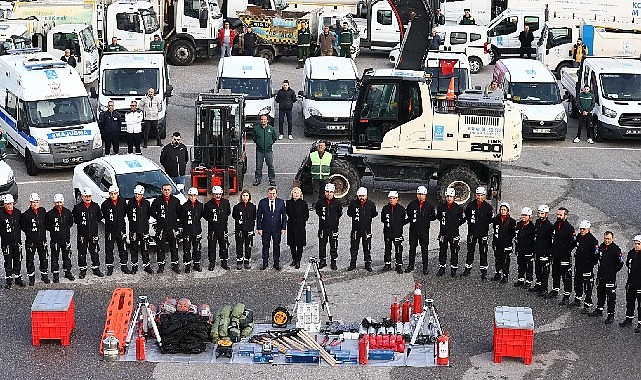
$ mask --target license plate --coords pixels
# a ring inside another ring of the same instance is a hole
[[[74,157],[70,158],[64,158],[62,159],[62,163],[65,164],[79,163],[83,161],[83,157]]]
[[[330,130],[345,130],[346,128],[346,126],[342,125],[330,125],[325,129]]]
[[[549,129],[533,129],[533,133],[539,133],[544,134],[542,133],[548,134],[552,131]]]

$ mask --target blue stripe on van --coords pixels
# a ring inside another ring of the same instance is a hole
[[[28,135],[22,131],[18,131],[16,124],[16,123],[10,115],[2,108],[0,108],[0,119],[2,120],[10,127],[14,130],[28,142],[34,146],[37,146],[36,139],[32,136]]]
[[[592,25],[583,25],[582,36],[583,43],[588,49],[588,56],[592,56],[594,53],[593,54],[594,38],[594,26]]]

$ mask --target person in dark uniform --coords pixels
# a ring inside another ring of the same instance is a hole
[[[209,201],[205,203],[203,213],[203,218],[208,221],[208,256],[209,260],[208,271],[214,271],[216,260],[216,250],[217,246],[220,253],[221,267],[225,270],[229,270],[228,259],[228,250],[229,246],[228,233],[228,219],[231,214],[231,209],[229,201],[222,197],[223,193],[222,187],[218,186],[214,186],[212,192],[213,196]]]
[[[83,188],[81,191],[82,202],[75,205],[72,211],[74,222],[77,227],[77,242],[78,256],[79,278],[84,279],[86,275],[87,267],[86,255],[88,250],[91,258],[91,267],[93,274],[100,278],[104,276],[100,269],[99,245],[98,224],[102,219],[102,214],[99,205],[92,201],[92,193],[90,188]]]
[[[40,197],[37,193],[30,194],[30,207],[21,215],[20,222],[21,229],[25,234],[26,266],[29,286],[35,285],[35,254],[38,253],[39,263],[39,268],[41,275],[41,279],[45,284],[49,284],[50,280],[48,274],[48,250],[46,236],[46,209],[40,206]]]
[[[302,190],[298,187],[294,187],[291,192],[291,198],[286,201],[287,227],[287,243],[291,250],[292,261],[290,265],[299,270],[300,264],[302,258],[303,248],[306,244],[306,225],[309,218],[309,207],[307,203],[303,198]]]
[[[628,270],[628,278],[626,284],[626,315],[624,320],[618,326],[625,327],[631,325],[634,317],[634,310],[635,304],[637,304],[638,312],[637,314],[638,320],[637,326],[634,331],[636,333],[641,333],[641,235],[637,235],[633,238],[634,244],[634,248],[628,252],[628,253],[625,263]]]
[[[605,231],[604,236],[603,243],[599,246],[598,257],[597,290],[597,307],[588,315],[594,317],[603,315],[603,310],[607,298],[607,317],[604,324],[612,324],[614,320],[614,316],[616,303],[616,293],[617,283],[616,279],[617,273],[623,266],[625,259],[621,250],[614,241],[614,234],[610,231]]]
[[[464,8],[464,15],[461,19],[459,23],[461,25],[476,25],[475,19],[474,18],[470,13],[470,9],[466,8],[465,10]]]
[[[242,189],[240,196],[240,202],[233,207],[232,216],[235,221],[235,237],[236,251],[237,269],[240,270],[244,267],[246,269],[250,269],[251,252],[253,245],[253,241],[256,218],[256,206],[251,201],[251,194],[247,189]]]
[[[154,274],[151,268],[148,250],[149,236],[149,219],[151,215],[151,206],[148,200],[143,198],[145,189],[142,185],[136,185],[133,191],[135,197],[127,202],[127,215],[129,222],[129,232],[132,268],[131,267],[132,274],[136,274],[138,269],[138,260],[139,252],[142,257],[143,267],[144,271],[149,274]]]
[[[554,228],[552,223],[548,220],[549,210],[549,205],[542,204],[538,206],[537,212],[538,217],[535,223],[535,237],[533,246],[533,250],[535,259],[535,264],[536,284],[528,291],[534,292],[541,296],[547,295],[551,261],[551,256],[552,236]]]
[[[403,227],[409,221],[404,207],[398,203],[398,191],[390,191],[388,194],[388,203],[381,209],[381,220],[383,224],[383,234],[385,247],[384,250],[384,265],[383,270],[391,270],[391,257],[392,245],[394,246],[395,256],[395,268],[398,275],[403,273],[402,263],[403,239]]]
[[[353,42],[353,33],[349,30],[347,22],[344,22],[339,34],[338,37],[340,49],[340,57],[344,57],[351,58],[351,49]]]
[[[98,124],[103,142],[105,155],[109,155],[111,150],[116,156],[119,152],[119,141],[121,128],[122,116],[119,112],[114,109],[114,102],[109,100],[107,109],[99,114]]]
[[[379,214],[373,201],[368,199],[368,192],[365,187],[361,187],[356,191],[357,199],[352,200],[348,207],[347,214],[352,220],[352,226],[350,236],[350,263],[347,272],[356,269],[356,265],[359,247],[362,241],[365,268],[368,272],[372,272],[371,261],[371,243],[372,237],[371,228],[372,220]]]
[[[532,43],[534,39],[534,36],[528,25],[524,25],[524,30],[520,32],[519,37],[520,44],[519,53],[521,59],[527,54],[528,59],[531,59],[532,49]]]
[[[106,46],[105,49],[106,52],[112,52],[123,51],[127,51],[127,49],[118,43],[118,38],[116,37],[112,37],[112,43]]]
[[[65,62],[70,66],[74,68],[77,66],[77,62],[76,59],[71,53],[70,49],[65,49],[64,54],[61,58],[61,61]]]
[[[247,27],[245,32],[243,36],[243,52],[245,56],[254,56],[256,49],[257,42],[258,38],[257,34],[253,32],[253,27]]]
[[[408,221],[410,225],[409,230],[409,258],[407,267],[404,273],[408,273],[414,270],[417,248],[420,244],[421,251],[422,267],[423,274],[428,274],[428,251],[430,223],[436,219],[436,211],[434,207],[431,203],[426,201],[427,195],[427,188],[424,186],[418,186],[416,193],[416,199],[412,200],[407,206],[406,211],[408,217]]]
[[[105,261],[107,269],[107,276],[113,275],[114,259],[114,244],[118,249],[121,271],[125,274],[131,274],[128,264],[128,256],[126,244],[126,225],[125,221],[127,208],[126,202],[119,194],[119,188],[113,184],[109,189],[109,198],[104,201],[101,206],[101,210],[105,223]]]
[[[277,197],[277,190],[275,186],[268,187],[268,194],[266,198],[261,199],[258,205],[256,224],[258,233],[262,238],[262,261],[261,270],[265,270],[268,266],[270,244],[273,244],[273,261],[274,269],[280,270],[280,243],[282,235],[286,233],[286,224],[287,220],[286,207],[284,200]]]
[[[340,200],[334,198],[335,185],[331,183],[327,183],[324,190],[325,198],[317,201],[315,206],[315,210],[319,220],[319,229],[318,233],[319,241],[319,270],[327,266],[326,259],[326,249],[328,241],[330,246],[331,270],[337,270],[337,266],[336,261],[338,257],[339,222],[342,215],[342,206]]]
[[[553,299],[558,296],[560,289],[561,279],[563,279],[563,297],[559,304],[568,306],[570,294],[572,290],[572,276],[571,253],[574,247],[574,239],[575,235],[574,228],[567,220],[568,210],[561,206],[556,212],[557,220],[554,224],[551,252],[552,254],[552,270],[553,288],[545,298]]]
[[[310,56],[310,51],[311,35],[306,22],[302,20],[300,30],[299,28],[297,36],[298,54],[298,64],[297,68],[302,68],[306,59]]]
[[[172,193],[172,186],[169,184],[163,184],[161,190],[162,194],[152,201],[150,212],[151,216],[156,219],[157,262],[158,266],[157,273],[164,273],[166,251],[168,247],[170,249],[172,269],[175,273],[179,273],[179,262],[177,242],[178,217],[179,215],[180,201]]]
[[[529,288],[531,286],[533,278],[533,264],[534,260],[533,247],[536,233],[536,229],[533,222],[531,221],[532,209],[528,207],[524,207],[521,212],[521,219],[516,225],[515,248],[517,259],[517,263],[518,275],[517,280],[514,284],[515,287],[521,287],[525,289]]]
[[[516,232],[516,221],[509,215],[510,206],[506,201],[500,204],[498,215],[493,219],[494,230],[492,243],[495,259],[495,274],[492,280],[507,284],[510,267],[510,256],[513,251],[513,242]]]
[[[587,220],[582,220],[579,225],[579,233],[575,239],[576,250],[575,253],[575,273],[574,282],[575,300],[568,306],[584,306],[580,313],[585,314],[589,313],[589,308],[593,306],[592,301],[592,297],[594,282],[594,267],[598,261],[598,254],[599,244],[597,239],[590,233],[591,223]],[[581,299],[585,293],[585,300]]]
[[[437,218],[440,224],[439,237],[438,235],[439,245],[439,269],[436,276],[441,276],[445,274],[447,262],[447,255],[448,245],[451,253],[450,259],[451,276],[455,278],[458,267],[458,255],[460,248],[460,243],[459,226],[465,223],[465,213],[461,206],[454,202],[455,192],[455,188],[447,188],[445,194],[445,202],[441,203],[437,208]]]
[[[59,283],[59,262],[61,252],[64,272],[64,277],[72,281],[76,280],[71,271],[71,228],[73,225],[73,217],[72,212],[68,208],[64,207],[64,198],[62,194],[55,194],[53,199],[54,201],[54,206],[46,215],[45,223],[50,236],[51,262],[51,270],[54,283]]]
[[[201,254],[201,246],[202,230],[201,221],[204,209],[203,204],[197,199],[198,193],[198,188],[192,187],[187,192],[188,198],[187,202],[180,206],[180,218],[183,229],[183,262],[185,274],[191,272],[192,261],[195,269],[195,262],[200,266]]]
[[[436,26],[441,25],[445,25],[445,18],[440,9],[438,7],[436,10],[435,8],[434,21],[434,25]]]
[[[5,289],[10,289],[14,281],[17,286],[24,287],[26,285],[21,276],[21,234],[20,223],[21,211],[14,207],[14,197],[10,194],[3,195],[4,206],[0,211],[0,246],[3,254],[5,274]]]
[[[475,199],[468,203],[465,210],[465,217],[467,221],[468,228],[467,243],[467,254],[466,258],[465,269],[461,276],[467,276],[470,274],[474,260],[475,250],[477,243],[479,248],[479,267],[481,274],[483,280],[487,278],[488,262],[487,258],[488,248],[488,236],[489,230],[493,217],[493,208],[486,200],[487,189],[481,186],[476,188],[475,195]]]

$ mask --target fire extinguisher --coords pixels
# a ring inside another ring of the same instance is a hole
[[[439,336],[438,336],[436,344],[437,346],[436,353],[437,351],[437,360],[436,358],[437,365],[441,365],[445,366],[449,364],[449,353],[450,349],[449,344],[449,333],[445,333]]]
[[[146,340],[142,331],[142,328],[140,328],[139,333],[136,339],[136,360],[142,361],[146,360],[146,349],[145,344]]]
[[[415,284],[415,288],[413,298],[413,314],[418,314],[422,313],[423,309],[422,300],[422,292],[420,287],[421,287],[420,283],[416,282]]]
[[[390,319],[394,322],[399,322],[400,309],[400,305],[398,301],[397,297],[394,297],[394,300],[391,305],[390,312]]]
[[[368,357],[369,339],[368,334],[363,334],[359,340],[359,364],[364,365],[368,364]]]
[[[409,322],[412,305],[408,298],[406,296],[406,298],[402,305],[402,322]]]

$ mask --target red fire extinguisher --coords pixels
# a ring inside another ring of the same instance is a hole
[[[413,298],[413,314],[418,314],[422,313],[423,309],[422,300],[422,292],[420,287],[421,287],[420,283],[416,282],[415,284],[415,288]]]
[[[402,320],[400,320],[404,323],[409,322],[412,305],[408,298],[406,296],[406,298],[402,305]]]
[[[437,353],[437,357],[436,359],[437,365],[441,365],[445,366],[449,364],[449,353],[450,349],[449,344],[449,333],[444,333],[438,337],[436,343],[437,347],[436,351]]]
[[[390,319],[395,323],[399,321],[400,311],[400,305],[398,301],[397,297],[394,297],[394,300],[391,305],[390,312]]]
[[[145,344],[146,340],[143,333],[142,334],[142,329],[141,329],[136,339],[136,360],[142,361],[146,360],[146,349]]]
[[[359,364],[364,365],[368,364],[368,353],[369,339],[368,334],[364,334],[359,340]]]

